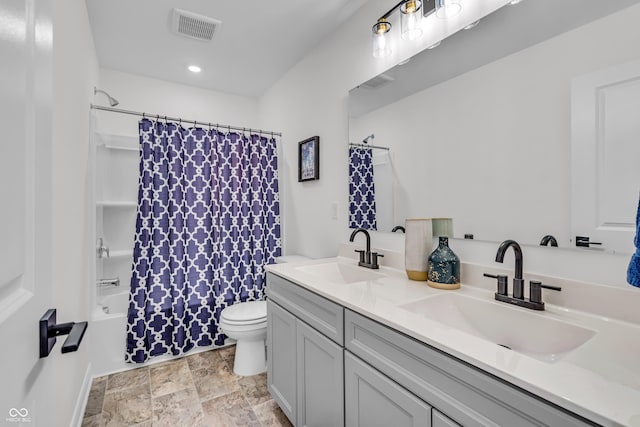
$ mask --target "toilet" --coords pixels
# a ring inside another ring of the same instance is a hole
[[[233,370],[235,374],[242,376],[250,376],[266,372],[266,354],[265,343],[267,331],[267,316],[266,301],[250,301],[232,305],[222,310],[220,317],[219,326],[226,336],[236,341],[236,349]],[[310,259],[299,255],[290,255],[276,258],[276,263],[296,262]]]

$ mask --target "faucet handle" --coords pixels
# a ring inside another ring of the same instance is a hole
[[[561,291],[561,287],[549,285],[545,285],[538,281],[530,281],[530,301],[536,303],[542,303],[541,289],[543,288],[557,291]]]
[[[378,259],[380,257],[384,257],[384,255],[380,254],[379,254],[376,252],[372,252],[371,255],[371,268],[373,269],[377,269],[379,268]]]
[[[354,250],[354,252],[359,253],[359,263],[364,263],[365,261],[365,250]]]
[[[494,275],[485,273],[484,276],[487,277],[497,279],[497,287],[498,285],[497,294],[498,294],[506,296],[508,294],[507,287],[508,280],[508,276],[504,275]]]

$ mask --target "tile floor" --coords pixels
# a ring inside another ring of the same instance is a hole
[[[268,393],[265,374],[248,377],[236,376],[232,370],[235,347],[229,347],[196,354],[171,361],[93,379],[82,427],[118,427],[122,426],[153,427],[169,426],[174,427],[267,427],[292,426]]]

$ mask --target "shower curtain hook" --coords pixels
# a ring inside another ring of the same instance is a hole
[[[142,115],[143,119],[147,118],[146,117],[146,113],[144,111]]]

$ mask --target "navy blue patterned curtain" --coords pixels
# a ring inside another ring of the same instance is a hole
[[[222,309],[234,303],[264,298],[265,265],[275,262],[281,251],[276,144],[273,138],[199,128],[184,128],[176,123],[153,121],[145,118],[139,122],[140,146],[140,176],[130,304],[128,318],[126,361],[131,362],[145,362],[149,357],[165,354],[180,355],[197,346],[223,345],[224,336],[217,326]]]
[[[375,190],[374,185],[374,172],[372,160],[372,148],[349,147],[349,228],[364,228],[370,230],[377,230],[376,217]]]

